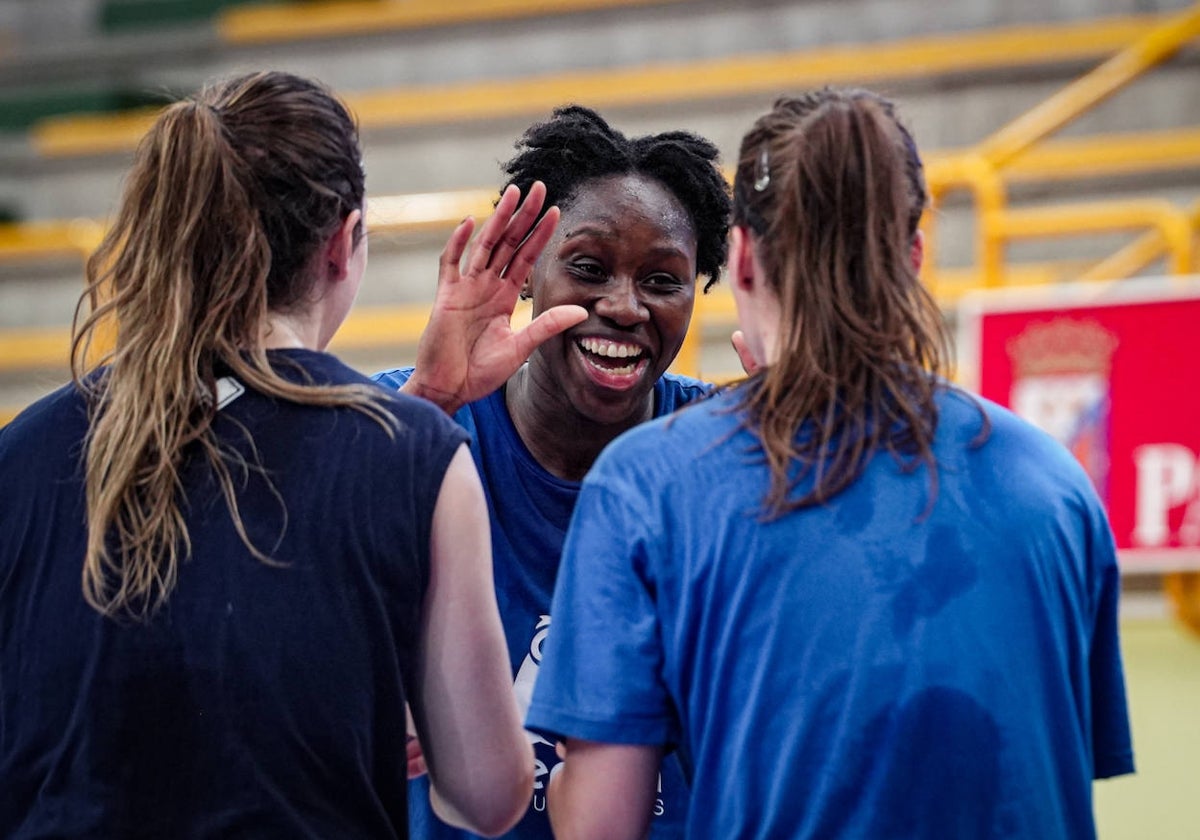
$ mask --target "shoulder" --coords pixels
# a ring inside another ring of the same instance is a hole
[[[660,416],[625,432],[605,448],[592,471],[601,477],[622,473],[665,482],[685,473],[687,464],[717,450],[719,444],[738,432],[740,423],[735,396],[730,393],[721,393],[706,399],[700,398],[668,416]],[[712,388],[706,385],[702,397],[711,394]]]
[[[1100,504],[1087,472],[1068,448],[1049,434],[1010,410],[980,396],[957,388],[948,388],[939,399],[939,417],[938,438],[951,446],[938,453],[939,462],[953,463],[961,457],[987,464],[989,473],[1001,487],[1030,501],[1072,498],[1087,508],[1099,508]]]
[[[939,429],[944,429],[959,441],[966,442],[977,438],[987,428],[985,448],[989,446],[1040,459],[1075,461],[1067,449],[1046,432],[1002,406],[979,395],[952,386],[946,388],[939,397]]]
[[[371,380],[392,390],[397,390],[403,386],[412,375],[414,368],[410,366],[406,366],[378,372],[371,375]]]
[[[72,384],[67,384],[42,397],[23,410],[9,423],[0,429],[0,458],[13,457],[16,453],[61,452],[65,440],[74,441],[81,440],[86,433],[88,421],[88,411],[85,396]]]
[[[84,395],[73,385],[68,384],[34,402],[0,430],[0,484],[12,497],[0,506],[0,522],[12,521],[10,517],[32,516],[40,509],[48,516],[60,508],[58,501],[67,488],[78,488],[83,476],[83,467],[89,424],[88,404]],[[6,528],[0,523],[0,532]]]
[[[272,365],[280,375],[290,378],[302,377],[313,384],[341,386],[363,386],[376,395],[378,406],[394,418],[401,439],[415,439],[414,446],[437,446],[439,441],[455,447],[466,440],[466,436],[459,427],[438,408],[428,401],[402,393],[391,387],[381,386],[380,382],[353,369],[331,354],[304,350],[289,350],[272,353]],[[345,406],[338,409],[339,423],[348,422],[351,428],[358,428],[354,439],[359,447],[379,433],[378,445],[388,447],[395,438],[392,434],[382,436],[384,430],[377,421],[360,411]],[[297,407],[290,413],[309,416],[303,408]],[[312,422],[322,422],[313,415]]]
[[[712,392],[714,386],[706,382],[690,377],[666,372],[655,385],[656,399],[656,417],[668,414],[683,406],[706,396]]]

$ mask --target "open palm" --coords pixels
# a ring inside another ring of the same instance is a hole
[[[438,286],[430,318],[419,342],[415,371],[402,390],[430,399],[449,413],[500,388],[540,343],[587,318],[584,308],[569,305],[549,308],[521,330],[513,330],[511,320],[521,289],[558,223],[558,208],[552,207],[538,220],[545,197],[545,185],[535,181],[522,203],[518,187],[507,188],[471,246],[463,267],[463,255],[474,228],[474,219],[466,218],[451,235],[440,257]]]

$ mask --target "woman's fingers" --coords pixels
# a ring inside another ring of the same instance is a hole
[[[502,194],[492,214],[480,229],[470,253],[465,273],[472,276],[479,275],[486,270],[491,260],[493,251],[502,240],[503,235],[520,202],[520,190],[514,185],[510,185]]]
[[[407,778],[411,780],[427,773],[427,767],[423,755],[423,751],[417,736],[409,734],[407,742],[406,752]]]
[[[522,202],[518,188],[511,185],[505,190],[492,215],[482,229],[472,249],[467,270],[468,275],[478,276],[489,270],[497,277],[502,274],[514,254],[519,250],[537,221],[545,199],[545,185],[535,181]]]
[[[439,260],[439,282],[449,279],[446,275],[449,270],[456,278],[461,259],[475,225],[474,219],[468,216],[454,229],[442,251]]]
[[[498,274],[503,272],[516,251],[521,247],[537,221],[545,200],[546,191],[545,184],[536,180],[530,187],[526,197],[508,223],[499,244],[493,251],[489,267]]]
[[[587,310],[580,306],[566,304],[550,308],[536,317],[530,324],[512,336],[517,356],[523,361],[544,341],[586,320],[588,316]]]
[[[504,269],[504,277],[518,286],[523,284],[556,229],[560,216],[559,207],[550,207],[531,232],[523,240],[509,259]]]

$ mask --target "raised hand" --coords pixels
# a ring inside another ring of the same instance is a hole
[[[415,371],[401,391],[430,399],[449,413],[498,389],[543,341],[584,320],[588,315],[582,307],[570,305],[554,307],[542,313],[523,329],[514,332],[510,321],[521,289],[557,224],[559,210],[552,206],[541,219],[537,218],[545,198],[545,186],[535,181],[522,203],[519,188],[512,186],[505,190],[492,214],[471,245],[463,268],[463,255],[474,228],[474,219],[466,218],[450,236],[440,258],[438,286],[430,318],[419,342]]]

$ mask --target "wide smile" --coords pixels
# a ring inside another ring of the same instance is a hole
[[[574,344],[583,362],[583,368],[590,378],[602,387],[619,390],[629,389],[639,382],[650,361],[650,356],[641,346],[630,342],[622,342],[589,336],[575,339]]]

